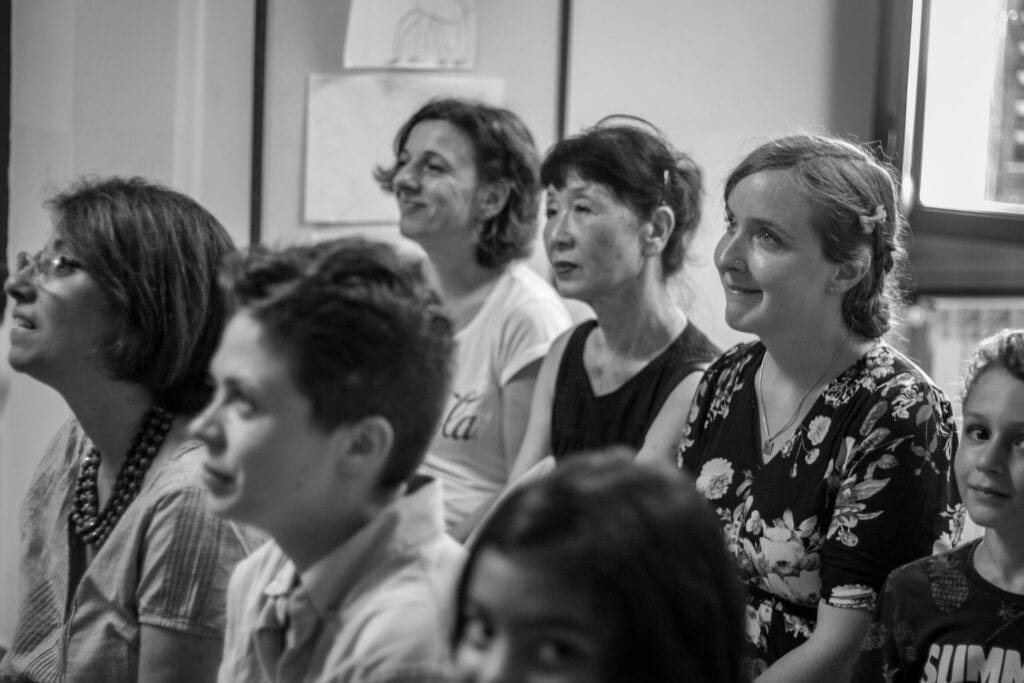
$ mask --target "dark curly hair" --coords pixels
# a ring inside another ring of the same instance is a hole
[[[966,404],[970,394],[980,377],[991,369],[1000,368],[1005,370],[1018,380],[1024,382],[1024,329],[1005,329],[984,339],[980,342],[967,362],[962,375],[960,396],[961,404]]]
[[[488,268],[498,268],[529,255],[536,236],[540,187],[538,175],[539,157],[532,135],[520,118],[509,110],[472,100],[453,98],[443,98],[430,101],[413,114],[401,127],[395,137],[393,147],[396,160],[390,167],[376,166],[373,175],[384,191],[394,192],[394,180],[399,168],[397,160],[402,153],[412,129],[420,122],[431,120],[447,121],[467,135],[473,146],[478,175],[483,183],[507,182],[510,190],[506,204],[497,215],[485,222],[477,237],[476,256],[479,264]]]

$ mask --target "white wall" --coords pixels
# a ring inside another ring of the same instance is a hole
[[[9,254],[42,248],[51,225],[40,201],[51,191],[84,174],[140,174],[177,187],[205,204],[241,242],[248,233],[248,196],[251,93],[252,5],[250,0],[15,0],[12,5],[12,53]],[[11,388],[0,419],[0,643],[8,642],[16,610],[17,513],[28,479],[52,434],[69,413],[59,395],[31,379],[11,373],[2,362]],[[7,332],[0,334],[0,353],[6,359]]]
[[[396,227],[378,226],[341,228],[305,223],[302,219],[302,182],[304,171],[306,80],[309,73],[338,73],[343,71],[343,56],[349,0],[270,0],[268,24],[267,115],[266,128],[263,227],[263,243],[276,244],[358,231],[390,239],[399,239]],[[558,4],[552,0],[478,0],[478,47],[476,69],[456,74],[501,78],[505,84],[505,105],[519,114],[533,132],[542,150],[553,142],[556,132],[556,107],[558,36],[559,27]],[[388,163],[389,159],[366,160],[367,175],[375,164]]]
[[[690,290],[688,309],[693,319],[721,346],[745,338],[724,325],[724,296],[711,260],[724,218],[722,191],[726,175],[745,153],[769,136],[801,129],[825,129],[867,137],[870,133],[877,65],[879,0],[629,0],[574,0],[567,133],[575,132],[614,112],[643,116],[659,127],[679,148],[693,155],[705,172],[704,217],[691,253],[695,263],[684,272],[684,283]]]

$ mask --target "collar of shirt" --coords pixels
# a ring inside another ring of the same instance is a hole
[[[297,590],[307,594],[309,603],[321,619],[326,621],[359,584],[374,576],[376,568],[397,555],[416,551],[428,540],[444,532],[443,508],[439,483],[428,477],[417,476],[410,481],[405,495],[384,508],[377,516],[344,543],[299,574],[291,561],[285,562],[262,593],[271,601]]]

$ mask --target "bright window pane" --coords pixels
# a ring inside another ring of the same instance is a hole
[[[922,204],[933,208],[1024,213],[1024,9],[1022,0],[933,0],[927,30],[925,101],[922,119],[923,150],[919,198]]]

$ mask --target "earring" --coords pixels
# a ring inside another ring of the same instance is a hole
[[[835,294],[839,293],[839,290],[838,286],[834,285],[831,285],[827,286],[826,291],[829,294]]]

